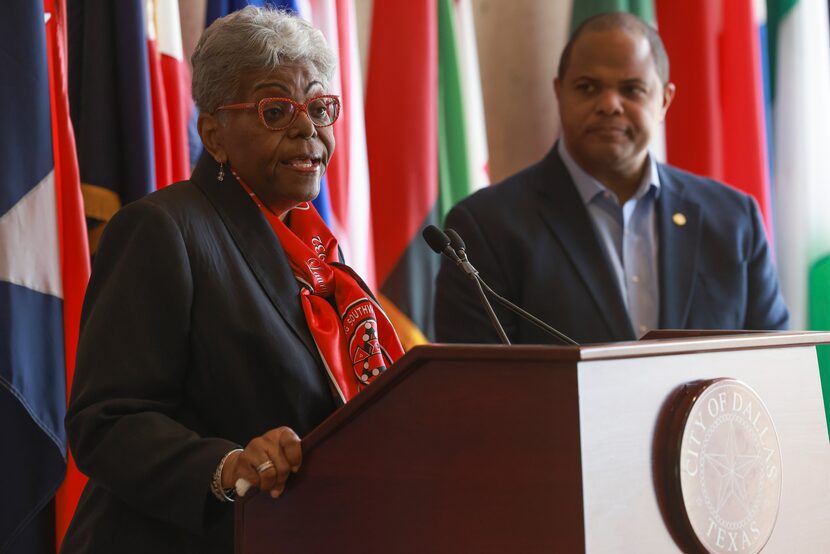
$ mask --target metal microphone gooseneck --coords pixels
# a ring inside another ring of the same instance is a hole
[[[450,241],[450,248],[454,250],[460,261],[459,265],[466,273],[477,281],[481,287],[503,306],[512,312],[523,318],[550,335],[556,338],[565,344],[578,346],[578,343],[569,337],[512,302],[503,297],[494,291],[481,277],[476,269],[469,261],[466,252],[466,246],[463,240],[457,232],[451,228],[446,230],[446,235]]]
[[[423,237],[432,250],[449,258],[464,271],[475,283],[480,299],[485,310],[502,343],[507,345],[511,344],[488,299],[482,287],[482,284],[477,275],[477,271],[468,263],[465,265],[451,245],[450,238],[442,231],[434,225],[429,225],[423,229],[422,235]]]

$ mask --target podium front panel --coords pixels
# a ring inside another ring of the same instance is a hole
[[[750,386],[763,400],[774,422],[780,443],[783,478],[781,501],[776,524],[764,552],[830,552],[830,446],[814,346],[783,348],[771,348],[588,361],[579,363],[581,442],[583,466],[586,551],[592,553],[643,552],[671,552],[679,549],[670,534],[656,495],[661,484],[654,482],[655,472],[654,431],[665,403],[679,386],[696,380],[729,377],[740,380]]]
[[[398,552],[429,553],[578,552],[584,549],[582,518],[577,384],[574,364],[551,364],[549,360],[517,359],[507,362],[482,356],[459,360],[437,358],[411,366],[383,384],[383,392],[361,403],[336,425],[304,455],[303,470],[290,478],[284,495],[275,501],[265,494],[256,495],[237,512],[237,554],[316,552]]]

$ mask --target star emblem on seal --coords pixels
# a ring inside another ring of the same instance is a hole
[[[705,452],[704,457],[705,461],[714,471],[718,483],[715,509],[716,513],[720,513],[725,504],[734,498],[744,510],[748,511],[752,509],[752,500],[750,496],[752,486],[750,482],[757,471],[761,458],[759,449],[750,447],[748,449],[753,451],[748,453],[741,453],[734,421],[730,421],[728,425],[728,431],[726,435],[726,443],[722,452]]]

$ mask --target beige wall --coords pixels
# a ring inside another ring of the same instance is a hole
[[[366,71],[368,56],[369,42],[369,38],[371,27],[371,19],[373,0],[354,0],[356,20],[358,31],[358,40],[360,52],[361,64],[363,72],[364,82],[364,94],[366,89]]]
[[[204,22],[206,15],[206,10],[207,0],[179,0],[180,20],[182,24],[182,39],[184,56],[189,68],[192,54],[204,28]]]
[[[478,43],[484,105],[490,155],[491,178],[495,182],[538,160],[549,150],[557,135],[559,126],[556,103],[552,84],[560,52],[564,45],[569,24],[571,0],[513,0],[509,2],[498,0],[474,0],[473,4]]]

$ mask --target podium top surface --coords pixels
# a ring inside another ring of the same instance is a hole
[[[695,331],[659,331],[653,334],[654,339],[586,346],[580,349],[579,360],[592,360],[647,356],[744,349],[806,346],[830,343],[830,332],[804,331],[770,332],[742,332],[726,333],[721,331],[710,333]]]
[[[435,348],[441,348],[441,357],[452,358],[458,356],[466,357],[478,355],[489,358],[542,357],[554,361],[591,361],[637,357],[764,348],[796,347],[830,343],[830,332],[818,331],[787,331],[783,332],[749,331],[722,331],[663,330],[651,333],[642,340],[577,346],[531,345],[465,345],[427,345],[414,348],[411,352],[415,354],[419,352],[435,354]]]

